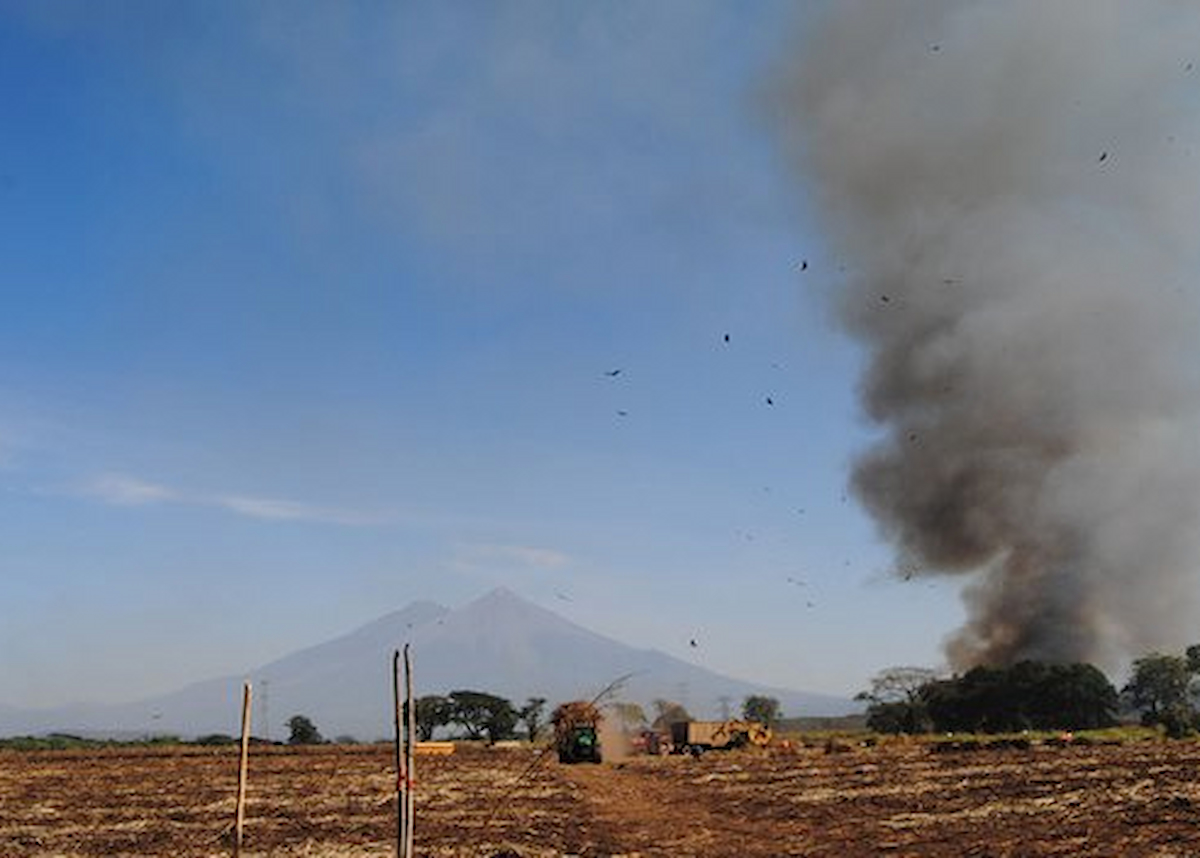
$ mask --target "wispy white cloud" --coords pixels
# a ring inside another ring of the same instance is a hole
[[[132,506],[183,500],[178,494],[165,486],[118,473],[105,473],[94,478],[83,486],[80,493],[84,495],[112,505]]]
[[[485,567],[518,567],[539,570],[553,570],[562,568],[571,564],[571,558],[568,554],[551,548],[521,545],[489,543],[472,543],[458,547],[454,563],[457,568],[463,569]]]
[[[111,505],[130,506],[165,503],[203,507],[216,507],[241,516],[267,521],[324,523],[351,526],[367,526],[384,524],[390,519],[387,514],[347,508],[325,506],[292,500],[241,495],[204,495],[188,493],[126,474],[110,472],[95,477],[78,488],[74,494]]]
[[[240,515],[258,519],[274,521],[302,521],[357,526],[366,526],[386,523],[387,515],[350,509],[321,506],[289,500],[235,496],[225,496],[213,499],[212,503]]]

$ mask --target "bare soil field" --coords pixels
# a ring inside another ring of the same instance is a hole
[[[422,856],[842,856],[1200,856],[1200,744],[1154,742],[1119,745],[936,751],[922,744],[893,744],[828,753],[821,747],[769,753],[711,753],[703,757],[639,758],[596,766],[564,766],[526,750],[466,749],[450,757],[418,759],[416,851]],[[87,751],[0,753],[0,856],[221,856],[230,854],[237,767],[236,749],[154,748]],[[395,821],[391,751],[383,746],[256,749],[252,757],[244,856],[385,856],[393,852]]]

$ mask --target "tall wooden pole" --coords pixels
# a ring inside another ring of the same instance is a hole
[[[407,711],[406,737],[405,792],[406,797],[405,810],[406,825],[405,830],[405,850],[402,858],[413,858],[414,854],[415,780],[415,753],[416,719],[411,659],[409,644],[405,643],[403,652],[405,672]]]
[[[392,676],[394,711],[394,750],[396,777],[397,836],[396,849],[397,858],[404,858],[406,839],[406,810],[404,785],[406,780],[405,763],[405,756],[403,752],[403,742],[400,664],[401,654],[399,650],[394,650],[392,662]]]
[[[251,682],[245,681],[243,688],[240,759],[237,797],[233,854],[235,858],[240,855],[243,839],[244,811],[247,785],[248,757],[250,734],[252,691]]]

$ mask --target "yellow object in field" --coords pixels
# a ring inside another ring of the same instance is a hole
[[[431,741],[427,742],[417,742],[414,747],[415,754],[420,755],[444,756],[453,754],[455,751],[455,743],[446,741]]]
[[[671,724],[672,743],[677,752],[689,751],[695,753],[707,750],[725,750],[750,745],[761,748],[768,746],[773,736],[770,728],[761,722],[740,720],[722,721],[698,721],[676,722]]]

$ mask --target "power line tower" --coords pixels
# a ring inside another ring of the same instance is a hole
[[[260,716],[260,733],[263,739],[270,743],[271,740],[271,724],[269,716],[269,697],[268,693],[269,689],[269,681],[264,679],[259,684],[259,690],[260,704],[259,708]]]

